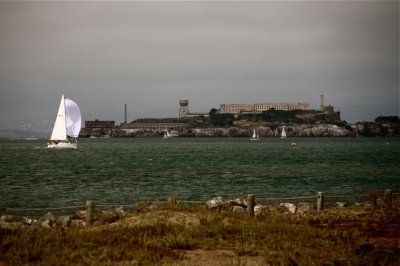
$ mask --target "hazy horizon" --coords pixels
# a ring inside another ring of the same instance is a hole
[[[204,2],[200,1],[186,2],[163,1],[159,2],[30,2],[0,2],[0,118],[1,122],[55,118],[61,93],[79,103],[84,120],[101,119],[122,122],[124,102],[128,104],[129,120],[146,117],[178,117],[179,98],[189,98],[189,109],[194,112],[206,112],[224,103],[309,102],[311,108],[319,109],[320,92],[325,94],[325,105],[331,105],[341,111],[342,119],[352,122],[371,121],[380,115],[399,115],[399,1],[354,2],[332,1],[310,1]]]

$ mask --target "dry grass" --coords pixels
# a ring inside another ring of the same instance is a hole
[[[400,265],[400,216],[399,203],[389,208],[378,206],[373,208],[359,207],[327,209],[321,212],[310,212],[305,217],[283,213],[272,207],[257,218],[249,217],[245,214],[238,214],[208,210],[202,207],[190,207],[186,206],[166,207],[131,214],[116,222],[85,229],[62,228],[44,229],[38,228],[0,229],[0,264],[9,265]]]

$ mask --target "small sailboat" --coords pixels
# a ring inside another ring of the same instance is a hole
[[[168,130],[167,129],[166,127],[163,137],[163,139],[171,139],[172,137]]]
[[[279,131],[277,127],[274,131],[274,136],[277,137],[279,133]]]
[[[284,127],[283,125],[281,133],[281,138],[286,138],[287,137],[285,129],[285,125]]]
[[[77,138],[81,129],[81,113],[78,105],[73,101],[69,99],[65,99],[63,94],[62,94],[58,112],[57,116],[50,139],[47,148],[77,148]],[[74,143],[70,143],[70,138],[74,138]]]
[[[249,139],[252,141],[258,141],[259,139],[258,133],[257,135],[255,128],[253,131],[253,134],[251,138]]]

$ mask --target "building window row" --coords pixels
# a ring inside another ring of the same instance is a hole
[[[293,110],[297,109],[302,110],[308,110],[309,103],[299,103],[297,104],[221,104],[219,112],[222,113],[229,113],[238,114],[241,112],[253,112],[260,113],[264,111],[272,109],[290,111],[288,110]]]

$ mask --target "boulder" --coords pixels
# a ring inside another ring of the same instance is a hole
[[[336,202],[336,205],[339,207],[349,207],[349,204],[342,202]]]
[[[112,223],[118,220],[119,218],[118,214],[116,212],[110,211],[101,211],[100,215],[99,216],[99,222],[102,223]]]
[[[17,220],[15,216],[11,215],[3,215],[0,217],[0,221],[5,222],[11,223],[12,222],[16,222]]]
[[[55,225],[56,218],[55,217],[51,212],[48,212],[40,218],[38,222],[40,226],[42,226],[44,228],[50,228],[54,225]]]
[[[296,213],[297,209],[297,208],[294,204],[290,203],[280,203],[279,206],[285,207],[287,210],[288,211],[293,214]]]
[[[232,211],[235,213],[244,213],[245,211],[245,209],[241,206],[233,206]]]
[[[0,221],[0,228],[4,228],[13,230],[16,229],[20,228],[24,226],[24,224],[20,222],[6,222]]]
[[[305,202],[301,202],[303,203],[299,203],[297,209],[296,214],[304,214],[313,210],[314,208],[312,204]]]
[[[219,196],[220,197],[216,197],[210,200],[206,201],[206,205],[210,208],[212,209],[217,208],[223,205],[224,205],[224,201],[223,198]]]
[[[119,218],[122,218],[126,216],[126,212],[122,206],[117,208],[116,207],[115,211]]]
[[[52,224],[50,220],[44,220],[40,222],[40,226],[44,228],[51,228],[52,226]]]
[[[220,204],[216,207],[227,210],[233,210],[234,205],[235,206],[239,206],[245,208],[247,208],[247,203],[246,199],[240,198],[236,198],[238,199],[232,200],[222,201],[222,204]]]
[[[80,228],[85,228],[86,226],[86,222],[83,220],[78,219],[74,219],[70,221],[70,225],[71,227]]]
[[[74,214],[73,218],[76,219],[85,220],[87,215],[87,211],[85,210],[79,210]]]
[[[29,225],[33,225],[37,223],[38,221],[34,219],[27,217],[23,217],[22,222],[23,224],[31,226]]]
[[[247,200],[243,198],[238,198],[234,200],[234,201],[237,206],[241,206],[245,208],[247,208]]]
[[[58,216],[56,220],[56,224],[62,227],[62,228],[66,228],[69,227],[71,221],[71,217],[69,216]]]
[[[254,208],[254,213],[255,217],[257,217],[261,215],[266,209],[268,207],[260,205],[256,205]]]

